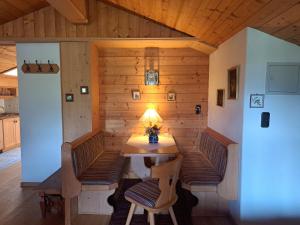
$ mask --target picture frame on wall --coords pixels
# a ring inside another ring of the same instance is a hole
[[[140,100],[141,99],[141,95],[139,90],[132,90],[132,99],[135,100]]]
[[[250,108],[264,108],[264,94],[251,94],[250,97]]]
[[[217,89],[217,94],[216,105],[222,107],[224,107],[224,103],[225,97],[224,99],[225,95],[225,89]]]
[[[167,95],[167,100],[170,101],[176,101],[176,93],[172,92],[169,92]]]
[[[236,66],[229,69],[228,70],[228,99],[235,100],[238,98],[239,84],[239,66]]]

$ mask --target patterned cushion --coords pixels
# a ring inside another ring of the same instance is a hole
[[[75,175],[78,177],[94,162],[103,151],[103,137],[101,133],[97,133],[96,135],[89,139],[72,150],[72,156]]]
[[[203,153],[199,152],[191,152],[187,153],[183,153],[183,161],[180,174],[180,180],[184,183],[190,185],[213,185],[217,184],[221,182],[222,178],[215,169],[211,162],[207,159]]]
[[[158,180],[156,179],[151,179],[139,183],[135,185],[128,189],[125,193],[125,197],[133,200],[145,206],[152,208],[154,208],[157,200],[161,192],[158,185]]]
[[[225,146],[207,133],[207,132],[203,132],[201,136],[200,145],[200,149],[199,149],[204,155],[211,163],[214,169],[216,170],[217,174],[223,178],[225,174],[227,162],[227,146]]]
[[[83,184],[92,185],[108,185],[119,182],[121,178],[125,160],[124,157],[120,157],[120,152],[116,151],[104,151],[83,173],[79,176],[78,177],[79,181]]]

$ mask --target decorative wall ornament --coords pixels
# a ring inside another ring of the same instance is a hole
[[[216,105],[219,106],[223,107],[224,105],[225,90],[223,89],[217,89],[217,94]]]
[[[264,108],[264,94],[251,94],[250,97],[250,108]]]
[[[80,93],[83,94],[89,94],[89,90],[88,86],[80,86]]]
[[[239,84],[239,66],[235,66],[235,67],[228,69],[228,99],[236,100],[238,98]]]
[[[65,101],[68,102],[73,102],[74,100],[74,94],[70,93],[66,93],[65,96]]]
[[[132,99],[135,100],[140,100],[141,99],[141,95],[139,90],[132,90]]]
[[[37,60],[35,60],[35,63],[31,63],[28,61],[24,60],[24,64],[22,65],[22,69],[23,73],[45,73],[49,74],[53,73],[54,74],[59,72],[59,66],[56,64],[50,63],[50,61],[49,59],[47,63],[42,63]]]
[[[172,92],[169,92],[167,95],[167,100],[170,101],[176,101],[176,93]]]
[[[145,51],[144,64],[145,70],[144,68],[145,74],[145,85],[159,85],[159,48],[146,48]]]

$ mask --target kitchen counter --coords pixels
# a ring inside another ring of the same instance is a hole
[[[8,118],[19,117],[19,113],[4,113],[0,114],[0,120]]]

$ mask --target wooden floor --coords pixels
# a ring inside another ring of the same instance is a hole
[[[0,171],[0,224],[3,225],[63,225],[63,218],[60,216],[55,214],[47,215],[46,219],[42,219],[39,207],[39,199],[37,193],[33,190],[20,188],[21,167],[20,163],[18,163],[6,169]],[[233,225],[228,218],[224,217],[201,217],[197,218],[193,218],[193,225]],[[110,224],[108,220],[99,216],[84,215],[77,218],[76,225],[105,225]]]

